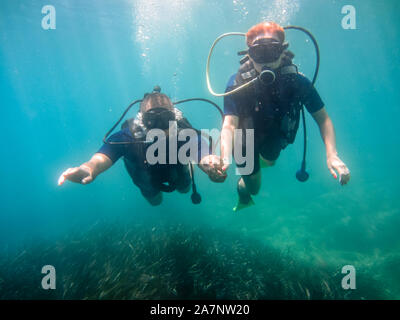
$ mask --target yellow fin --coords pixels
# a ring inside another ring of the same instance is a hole
[[[251,206],[255,205],[254,201],[251,198],[250,201],[246,204],[242,203],[239,201],[237,205],[233,208],[233,211],[236,212],[242,210]]]

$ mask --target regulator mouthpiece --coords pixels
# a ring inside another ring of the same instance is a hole
[[[263,67],[261,72],[259,76],[259,78],[262,84],[268,86],[266,85],[270,85],[275,82],[276,77],[274,71],[266,67]]]

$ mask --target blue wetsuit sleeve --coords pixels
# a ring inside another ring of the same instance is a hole
[[[234,93],[233,95],[229,95],[224,97],[224,114],[226,115],[230,115],[239,116],[239,114],[237,104],[237,97]],[[234,89],[234,82],[237,74],[233,74],[235,75],[232,75],[228,82],[225,92],[228,92]]]
[[[101,153],[107,156],[114,163],[121,157],[127,154],[127,146],[129,146],[129,144],[109,144],[105,143],[97,152],[97,153]],[[132,142],[133,138],[129,130],[129,128],[126,128],[114,134],[107,139],[107,142]]]
[[[310,80],[303,75],[299,74],[300,92],[300,97],[301,101],[305,106],[308,112],[312,114],[318,111],[324,107],[324,103],[321,98],[319,94],[315,88],[312,84]]]

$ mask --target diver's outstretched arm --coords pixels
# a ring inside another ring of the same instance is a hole
[[[239,118],[236,116],[230,115],[225,116],[223,125],[221,133],[221,157],[223,161],[223,165],[222,170],[226,172],[229,166],[234,143],[234,132],[238,127],[239,122]]]
[[[58,180],[58,185],[60,186],[67,180],[77,183],[84,184],[88,184],[92,182],[98,175],[106,170],[111,167],[113,163],[110,158],[105,155],[101,153],[95,153],[89,161],[83,164],[78,167],[70,168],[62,173]]]
[[[336,142],[335,133],[332,121],[329,116],[325,108],[322,109],[312,114],[313,117],[319,127],[321,135],[325,145],[327,158],[327,165],[330,172],[335,179],[337,178],[337,174],[339,174],[339,181],[341,185],[347,184],[350,179],[350,172],[348,168],[344,163],[338,156],[336,148]]]

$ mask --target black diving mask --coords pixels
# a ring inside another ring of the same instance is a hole
[[[169,122],[172,121],[176,121],[175,113],[172,111],[163,107],[156,107],[158,108],[153,108],[148,111],[144,112],[142,116],[143,123],[147,129],[158,129],[165,130],[169,128]]]
[[[280,42],[275,39],[271,38],[264,38],[262,39],[256,40],[254,44],[248,49],[248,53],[251,58],[257,63],[261,64],[266,63],[270,63],[278,60],[283,51],[288,48],[289,44],[287,42],[283,43]]]

